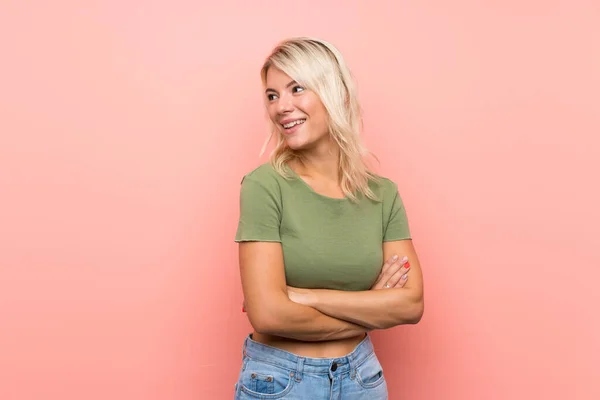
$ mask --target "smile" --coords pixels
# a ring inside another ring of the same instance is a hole
[[[285,129],[289,129],[297,125],[302,124],[305,122],[305,119],[299,119],[282,125]]]

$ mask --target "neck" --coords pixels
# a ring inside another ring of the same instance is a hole
[[[339,149],[335,146],[328,146],[327,148],[313,149],[310,151],[303,152],[299,160],[299,166],[303,175],[314,176],[322,176],[337,182],[339,181]]]

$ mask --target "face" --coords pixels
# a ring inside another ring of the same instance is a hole
[[[269,116],[278,131],[286,141],[288,146],[294,150],[307,150],[329,145],[328,123],[328,114],[317,94],[301,86],[286,74],[275,67],[270,67],[267,72],[266,83],[265,101]]]

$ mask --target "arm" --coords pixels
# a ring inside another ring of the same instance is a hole
[[[340,339],[357,336],[370,330],[357,324],[326,315],[311,307],[293,302],[288,297],[285,277],[281,244],[277,242],[244,242],[239,244],[240,269],[247,314],[250,322],[255,330],[260,333],[279,336],[304,341],[322,341]]]
[[[384,257],[388,259],[394,255],[407,255],[410,263],[409,278],[403,288],[395,288],[383,290],[374,290],[354,292],[350,291],[324,290],[303,290],[299,301],[316,309],[327,315],[344,320],[373,329],[385,329],[403,324],[415,324],[419,322],[422,316],[424,308],[422,273],[417,255],[411,240],[388,241],[383,244]]]

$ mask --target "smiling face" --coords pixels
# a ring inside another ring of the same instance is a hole
[[[281,70],[271,66],[268,70],[266,76],[266,83],[265,102],[269,117],[290,148],[294,150],[307,150],[324,145],[329,146],[328,112],[316,93],[301,86]]]

